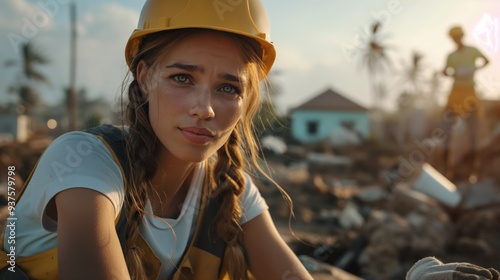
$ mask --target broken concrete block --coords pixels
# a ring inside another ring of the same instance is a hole
[[[420,192],[409,189],[402,187],[398,187],[394,189],[392,197],[388,201],[388,209],[400,214],[400,215],[405,216],[412,212],[416,212],[421,214],[425,216],[430,216],[440,220],[448,220],[448,215],[440,204],[434,199]]]
[[[341,212],[339,218],[339,224],[345,229],[347,229],[358,228],[362,226],[364,222],[364,219],[359,212],[358,209],[354,203],[350,202],[349,201]]]
[[[386,190],[378,186],[372,186],[370,187],[366,187],[362,189],[360,189],[358,193],[354,196],[356,197],[362,201],[362,202],[369,203],[386,200],[389,196],[389,192]]]
[[[426,163],[424,163],[421,170],[419,174],[413,182],[413,188],[432,197],[445,205],[452,208],[456,207],[461,201],[461,194],[457,190],[456,186],[450,181],[430,165]]]

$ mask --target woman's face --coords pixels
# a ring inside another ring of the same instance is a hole
[[[213,154],[226,142],[242,115],[244,108],[245,90],[248,77],[245,71],[245,63],[240,52],[240,48],[234,40],[220,33],[208,31],[194,34],[184,39],[159,56],[159,64],[148,69],[143,61],[137,67],[137,76],[140,84],[149,101],[149,116],[152,128],[164,147],[161,154],[166,154],[187,162],[199,162],[208,158]]]

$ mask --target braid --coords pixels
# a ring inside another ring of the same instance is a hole
[[[239,198],[244,190],[245,184],[245,180],[243,176],[243,158],[240,149],[240,138],[238,129],[235,129],[224,146],[218,152],[218,160],[212,173],[219,177],[214,179],[219,182],[217,192],[222,206],[216,216],[216,233],[227,245],[224,256],[222,267],[222,271],[228,272],[231,279],[247,279],[246,273],[247,267],[242,246],[241,247],[242,230],[240,224],[240,219],[242,215],[240,202]]]
[[[130,173],[127,180],[127,187],[125,199],[125,207],[127,214],[126,242],[124,250],[125,260],[132,280],[147,280],[148,268],[144,266],[143,258],[144,254],[136,244],[140,235],[139,229],[142,223],[146,205],[148,192],[152,189],[150,182],[157,168],[157,155],[161,145],[152,128],[149,119],[149,103],[141,89],[137,80],[136,73],[137,67],[140,61],[145,61],[148,66],[152,66],[158,58],[158,54],[185,36],[181,31],[172,31],[167,33],[159,32],[144,39],[138,53],[134,58],[130,67],[130,73],[133,78],[127,89],[127,78],[122,85],[122,96],[127,91],[129,102],[124,113],[125,122],[129,127],[129,132],[126,140],[127,144],[127,154]]]
[[[132,280],[140,280],[147,279],[147,271],[143,264],[143,252],[136,246],[139,235],[139,228],[142,223],[147,199],[147,191],[150,187],[150,179],[153,177],[157,162],[156,156],[159,145],[156,137],[147,137],[150,135],[155,135],[150,125],[148,118],[148,103],[140,89],[136,79],[130,84],[128,93],[129,101],[126,112],[126,120],[129,125],[129,133],[127,139],[127,151],[130,172],[126,194],[127,223],[125,253],[125,258],[130,274]]]
[[[254,135],[252,120],[256,113],[260,103],[259,89],[259,80],[265,77],[264,66],[251,42],[239,35],[229,34],[240,45],[242,57],[248,63],[246,68],[249,78],[246,92],[244,116],[234,129],[227,142],[218,150],[216,162],[209,161],[207,172],[209,183],[212,187],[210,196],[217,198],[221,206],[215,218],[215,234],[227,244],[222,262],[222,271],[227,272],[231,279],[248,279],[247,272],[247,265],[242,244],[243,231],[240,224],[242,213],[240,199],[245,187],[244,169],[253,167],[271,180],[258,165],[258,145]],[[153,130],[149,121],[148,100],[141,91],[136,75],[139,62],[144,61],[148,67],[154,70],[159,64],[160,54],[165,52],[177,42],[200,31],[194,29],[166,31],[151,34],[144,38],[130,66],[130,71],[134,78],[128,87],[129,104],[127,106],[125,120],[130,129],[127,139],[127,151],[130,173],[128,177],[125,204],[127,215],[127,241],[124,249],[126,261],[132,280],[147,280],[148,268],[144,266],[143,257],[144,253],[136,246],[139,236],[139,229],[142,223],[148,194],[152,188],[150,181],[158,167],[157,155],[161,145]],[[287,202],[289,198],[281,188],[277,186],[287,199]]]

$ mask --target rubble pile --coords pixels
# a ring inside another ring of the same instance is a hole
[[[262,177],[256,177],[255,181],[266,201],[280,233],[315,279],[367,280],[390,279],[404,279],[407,271],[418,260],[427,256],[435,256],[445,262],[467,262],[500,270],[500,240],[498,236],[500,229],[500,178],[494,163],[500,163],[500,154],[497,147],[493,146],[495,154],[482,149],[483,161],[483,171],[476,183],[458,182],[455,191],[446,188],[439,190],[440,180],[428,184],[436,175],[432,168],[424,166],[419,173],[415,168],[414,176],[408,176],[400,180],[391,175],[399,158],[399,152],[389,147],[369,145],[365,144],[361,146],[344,147],[339,151],[323,145],[312,147],[288,147],[286,154],[267,156],[268,168],[273,179],[292,198],[293,206],[288,205],[282,194],[272,181]],[[26,178],[45,148],[50,142],[40,140],[0,147],[0,169],[6,170],[7,166],[14,165],[18,171],[17,187]],[[0,192],[0,225],[6,220],[5,203]],[[291,208],[295,214],[293,218],[290,213]],[[0,178],[0,182],[6,182],[5,178]]]
[[[45,149],[51,143],[52,139],[48,138],[41,138],[22,143],[13,142],[8,144],[0,145],[0,170],[7,170],[7,166],[14,166],[16,170],[16,187],[20,187],[24,179],[28,178],[32,169]],[[0,175],[0,182],[7,182],[7,173],[3,171]]]
[[[320,156],[317,151],[301,160],[296,157],[294,162],[284,162],[277,158],[268,158],[269,167],[274,172],[273,178],[292,197],[295,216],[289,227],[290,212],[279,191],[267,182],[258,186],[269,205],[272,216],[284,238],[317,279],[335,279],[325,271],[325,267],[340,269],[348,274],[345,279],[404,279],[406,273],[415,262],[426,256],[435,256],[446,262],[468,262],[482,266],[500,269],[500,240],[498,234],[500,227],[497,222],[500,218],[500,185],[497,180],[484,177],[474,184],[465,182],[457,185],[456,191],[436,190],[439,180],[430,185],[428,179],[435,175],[431,172],[425,174],[428,178],[418,180],[417,176],[391,183],[386,174],[394,162],[391,158],[394,154],[378,153],[375,157],[359,155],[368,154],[358,148],[353,158],[344,154],[338,155],[328,152]],[[459,202],[450,205],[459,196]],[[323,165],[318,166],[318,161],[322,161]],[[326,273],[331,278],[324,278]]]
[[[24,182],[29,176],[33,166],[35,166],[40,156],[53,139],[43,138],[37,139],[23,143],[12,143],[0,145],[0,169],[6,172],[0,172],[0,227],[2,229],[7,218],[7,196],[7,171],[9,166],[15,167],[15,174],[14,178],[15,180],[16,194],[18,194]]]

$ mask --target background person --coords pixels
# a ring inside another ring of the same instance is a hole
[[[485,67],[490,62],[476,47],[464,45],[463,41],[464,33],[460,26],[454,26],[449,31],[449,35],[456,45],[456,49],[448,55],[445,67],[442,72],[444,75],[453,78],[453,84],[448,97],[444,115],[444,129],[447,136],[444,145],[444,174],[451,178],[452,174],[452,167],[449,158],[451,137],[451,129],[458,116],[465,119],[467,124],[468,129],[472,168],[471,170],[473,177],[478,168],[478,163],[475,157],[476,140],[478,131],[478,119],[482,114],[482,108],[475,90],[475,86],[474,75],[477,70]]]

